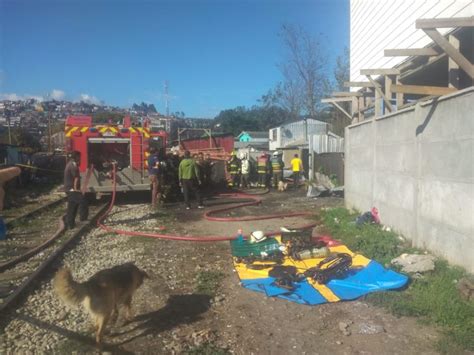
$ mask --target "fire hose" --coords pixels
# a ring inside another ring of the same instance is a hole
[[[206,242],[230,241],[237,238],[234,236],[208,236],[204,237],[156,233],[152,233],[136,231],[121,230],[105,225],[104,221],[114,206],[116,194],[116,165],[113,163],[112,176],[112,180],[113,186],[112,191],[112,195],[109,207],[102,216],[98,218],[97,225],[103,230],[121,235],[148,237],[151,238],[183,241]],[[204,218],[211,221],[218,221],[233,222],[272,219],[278,219],[286,217],[309,216],[313,214],[306,212],[302,212],[284,213],[260,216],[236,217],[214,217],[210,215],[247,206],[259,205],[263,200],[252,194],[240,193],[219,194],[218,196],[240,199],[252,199],[253,201],[241,203],[233,206],[211,210],[204,214]],[[312,223],[296,227],[294,229],[307,229],[315,227],[317,223]],[[280,230],[264,233],[268,236],[280,234]]]

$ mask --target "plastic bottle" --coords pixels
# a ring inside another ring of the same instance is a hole
[[[326,247],[321,247],[323,248],[315,248],[303,250],[297,253],[298,259],[303,260],[313,258],[322,258],[327,256],[330,254],[330,250]]]
[[[237,234],[237,235],[236,239],[238,243],[243,243],[244,241],[243,233],[242,229],[238,229]]]

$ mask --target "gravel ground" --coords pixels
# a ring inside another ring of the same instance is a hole
[[[136,316],[133,322],[124,326],[122,317],[106,336],[102,351],[107,353],[133,353],[178,354],[206,344],[237,354],[382,354],[433,354],[432,345],[438,336],[435,329],[418,324],[415,319],[394,317],[382,310],[360,301],[309,307],[267,297],[242,288],[232,267],[228,243],[200,244],[117,236],[93,229],[55,266],[68,265],[77,281],[84,281],[101,269],[131,261],[151,275],[136,293],[133,303]],[[96,353],[90,321],[82,309],[70,309],[61,304],[52,291],[50,278],[41,283],[18,310],[10,316],[11,321],[0,324],[6,328],[0,336],[0,353]],[[241,223],[215,223],[201,220],[202,211],[194,210],[187,212],[176,206],[152,213],[147,205],[122,205],[114,208],[108,223],[126,229],[154,230],[164,224],[168,226],[167,232],[179,232],[183,234],[200,234],[227,235],[241,227],[246,232],[253,229],[275,230],[275,220]],[[342,201],[338,199],[305,200],[303,196],[292,194],[291,198],[287,195],[270,195],[266,197],[266,208],[244,208],[242,214],[300,210],[303,203],[314,209],[326,206],[340,205]],[[221,287],[212,297],[196,292],[196,277],[206,271],[217,271],[224,275]],[[305,220],[297,218],[290,223],[302,224]],[[276,224],[289,224],[279,220]]]

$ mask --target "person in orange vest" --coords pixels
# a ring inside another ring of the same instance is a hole
[[[293,176],[294,184],[295,187],[298,187],[299,185],[301,174],[304,173],[302,160],[299,158],[298,154],[295,154],[293,159],[292,159],[290,163],[292,167]]]
[[[266,153],[262,153],[260,157],[257,160],[258,185],[260,187],[267,187],[268,185],[268,177],[270,173],[271,175],[271,166],[268,157]]]
[[[281,157],[281,153],[277,151],[273,153],[273,156],[271,160],[272,173],[273,177],[273,184],[274,188],[277,188],[278,186],[279,181],[283,181],[283,175],[284,163]]]

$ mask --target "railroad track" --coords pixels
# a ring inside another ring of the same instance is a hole
[[[75,229],[66,231],[61,217],[66,207],[59,204],[52,209],[48,209],[46,215],[42,212],[37,214],[33,222],[24,228],[17,229],[17,237],[24,241],[21,248],[10,248],[7,256],[8,260],[0,260],[0,313],[11,311],[14,305],[25,295],[32,284],[42,276],[54,260],[61,256],[70,245],[92,227],[94,227],[98,217],[104,213],[109,203],[104,203],[90,208],[90,217],[88,221],[80,223]],[[34,240],[34,234],[40,229],[41,236]],[[15,238],[15,228],[12,232]],[[31,247],[32,239],[35,245]]]
[[[7,216],[7,219],[5,223],[7,227],[7,228],[11,228],[20,223],[20,221],[24,220],[28,218],[31,218],[41,213],[57,206],[66,202],[66,196],[64,196],[56,200],[48,202],[33,209],[34,210],[27,211],[14,218],[8,218]]]

